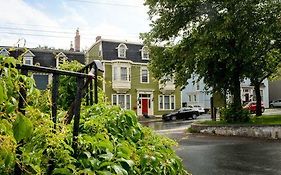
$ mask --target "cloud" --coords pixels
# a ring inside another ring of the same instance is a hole
[[[39,31],[46,28],[46,27],[59,28],[60,26],[58,23],[36,8],[29,5],[21,0],[10,0],[5,2],[5,8],[1,8],[0,14],[1,26],[4,27],[0,29],[1,35],[5,37],[0,41],[2,45],[14,45],[20,37],[26,39],[27,47],[35,47],[39,45],[39,44],[43,45],[47,45],[47,43],[55,43],[55,47],[59,47],[64,45],[60,39],[53,37],[52,38],[48,37],[44,37],[43,35],[50,35],[50,33],[41,33],[39,34],[33,31],[38,30]],[[31,29],[29,30],[23,30],[25,29]],[[40,35],[42,36],[35,36]]]

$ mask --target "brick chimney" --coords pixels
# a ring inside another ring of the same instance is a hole
[[[97,36],[96,38],[96,42],[100,40],[101,38],[101,36]]]
[[[74,51],[73,44],[71,40],[70,45],[70,51]]]
[[[80,39],[79,28],[77,28],[76,33],[75,40],[75,44],[74,51],[76,52],[80,52]]]

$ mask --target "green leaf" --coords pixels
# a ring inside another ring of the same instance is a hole
[[[2,104],[4,102],[5,98],[6,98],[4,89],[3,84],[3,82],[1,82],[0,87],[0,104]]]
[[[66,168],[56,168],[53,172],[53,174],[57,174],[70,175],[72,174],[70,170]]]
[[[33,125],[31,121],[27,118],[21,114],[19,114],[16,119],[16,120],[13,124],[13,130],[14,136],[17,142],[21,141],[22,139],[26,140],[27,139],[31,136],[33,129]]]
[[[127,171],[120,166],[118,165],[113,165],[112,167],[116,173],[118,175],[127,175],[128,174]]]

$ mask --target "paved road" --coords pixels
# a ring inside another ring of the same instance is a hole
[[[145,125],[151,127],[158,133],[169,137],[178,141],[180,146],[176,148],[177,154],[182,158],[185,166],[192,174],[197,175],[241,175],[247,174],[260,175],[264,175],[281,174],[281,141],[271,140],[263,140],[246,138],[236,137],[230,137],[210,136],[194,134],[186,134],[185,130],[194,120],[186,120],[188,121],[165,122],[145,123]],[[208,118],[207,114],[206,116],[201,116],[198,118]]]

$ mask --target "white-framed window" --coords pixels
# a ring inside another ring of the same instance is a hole
[[[141,50],[141,55],[143,60],[149,60],[149,50],[147,46],[143,46]]]
[[[144,67],[140,69],[140,82],[143,83],[149,83],[149,72],[147,68],[145,67]]]
[[[9,56],[10,53],[4,48],[2,50],[1,48],[0,55],[6,56]]]
[[[129,68],[125,67],[120,67],[121,79],[123,81],[127,81],[128,79],[128,70],[127,69]]]
[[[189,102],[193,101],[192,100],[192,96],[190,95],[188,95]]]
[[[33,65],[33,58],[35,55],[29,50],[27,50],[23,55],[23,64],[29,65]]]
[[[68,59],[66,55],[62,52],[58,53],[60,54],[57,54],[55,58],[56,58],[56,66],[58,69],[60,64],[61,64]]]
[[[126,66],[120,66],[114,65],[116,66],[113,66],[112,76],[114,81],[131,81],[131,75],[130,77],[131,71],[130,67]]]
[[[119,44],[118,48],[117,46],[118,52],[118,57],[121,58],[126,58],[126,53],[128,48],[127,47],[125,44],[121,43],[122,44]]]
[[[199,91],[200,89],[200,87],[199,82],[196,82],[196,90]]]
[[[194,95],[194,102],[198,101],[197,100],[197,95]]]
[[[112,105],[119,105],[121,108],[126,109],[131,109],[131,95],[129,94],[112,94]]]
[[[174,110],[175,108],[175,96],[173,95],[159,95],[159,110]]]
[[[33,65],[33,57],[23,57],[23,64],[28,65]]]

